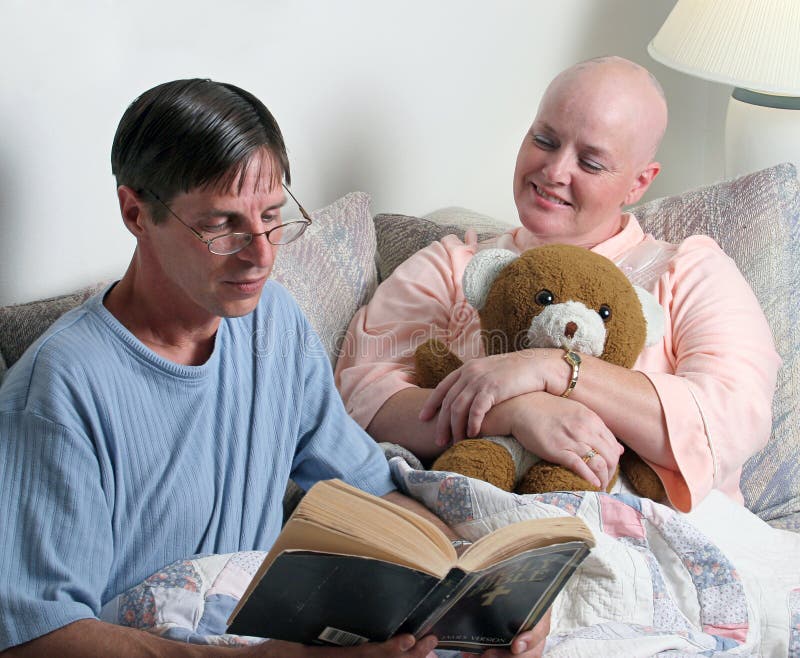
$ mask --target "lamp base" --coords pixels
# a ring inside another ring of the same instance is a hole
[[[726,119],[725,133],[726,177],[731,178],[788,161],[800,165],[800,97],[790,97],[759,93],[735,87],[729,102]]]

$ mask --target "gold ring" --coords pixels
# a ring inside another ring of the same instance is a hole
[[[582,457],[581,458],[584,462],[588,464],[590,460],[599,454],[593,449],[589,449],[591,450],[588,452]]]

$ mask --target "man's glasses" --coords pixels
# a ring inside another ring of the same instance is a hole
[[[263,235],[272,245],[286,245],[298,239],[312,223],[312,219],[287,186],[283,184],[285,190],[298,206],[303,219],[280,224],[262,233],[238,232],[233,232],[210,239],[204,238],[202,234],[186,223],[156,194],[149,190],[143,190],[155,199],[176,219],[198,239],[205,244],[211,253],[217,255],[231,255],[237,253],[245,248],[257,237]]]

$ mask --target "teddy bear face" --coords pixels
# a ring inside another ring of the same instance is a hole
[[[497,354],[532,347],[562,347],[597,356],[617,365],[631,367],[645,343],[647,324],[637,292],[622,272],[609,259],[582,248],[564,245],[549,245],[528,250],[505,266],[497,275],[489,287],[483,307],[479,311],[486,354]]]

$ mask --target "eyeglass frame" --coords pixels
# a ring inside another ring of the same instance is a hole
[[[282,186],[298,207],[303,218],[302,220],[295,220],[288,222],[282,222],[276,226],[261,233],[243,232],[233,232],[207,239],[198,231],[183,220],[153,191],[146,189],[141,190],[155,199],[176,219],[198,239],[206,245],[210,253],[221,256],[235,255],[251,245],[255,238],[263,235],[271,245],[280,246],[292,243],[302,236],[306,230],[313,222],[309,214],[300,203],[286,184],[282,182]],[[212,250],[212,242],[233,236],[250,236],[249,241],[234,251],[219,253]],[[287,242],[275,243],[270,240],[269,235],[277,230],[293,224],[303,224],[304,228],[297,235]]]

